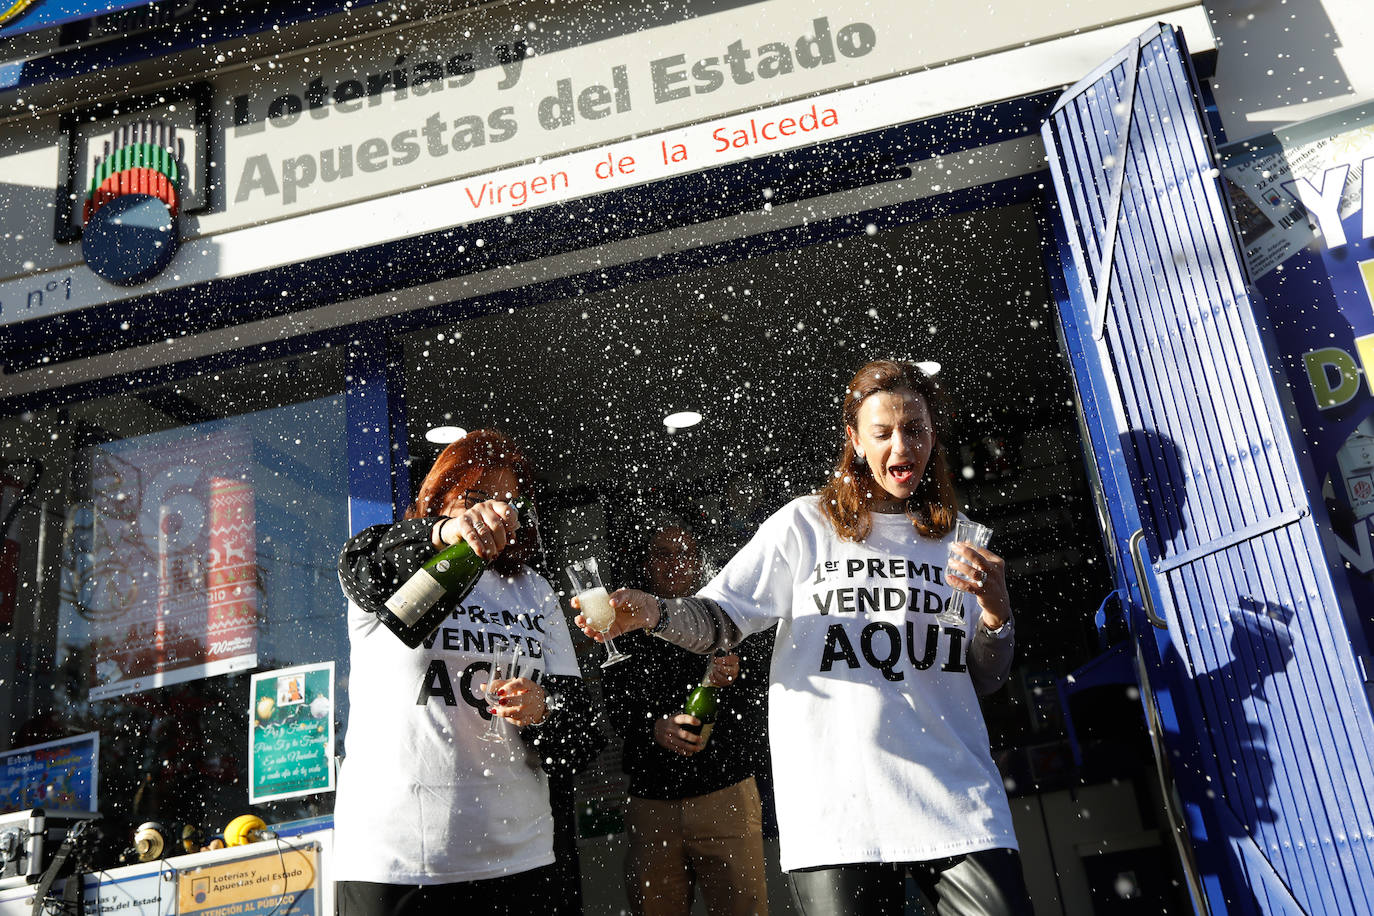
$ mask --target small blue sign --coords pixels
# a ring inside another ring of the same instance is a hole
[[[97,811],[98,750],[99,734],[92,732],[70,738],[9,750],[0,755],[0,814],[42,807],[46,813],[83,814]]]

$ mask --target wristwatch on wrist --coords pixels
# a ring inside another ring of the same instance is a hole
[[[667,607],[667,601],[662,598],[658,598],[658,605],[659,616],[658,620],[653,627],[648,630],[649,635],[655,635],[661,632],[667,627],[669,617]]]

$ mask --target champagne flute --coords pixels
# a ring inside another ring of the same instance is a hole
[[[589,557],[574,562],[567,567],[567,573],[578,601],[580,612],[589,625],[599,632],[606,633],[614,623],[615,613],[610,603],[609,594],[601,579],[596,559]],[[605,668],[630,658],[616,648],[611,638],[607,636],[604,641],[608,654],[601,667]]]
[[[499,703],[492,689],[492,684],[499,680],[520,678],[521,674],[520,660],[522,653],[522,645],[512,638],[508,647],[495,653],[491,666],[491,675],[483,689],[487,697],[488,709],[491,714],[484,732],[479,736],[481,741],[505,743],[506,739],[505,729],[499,724],[505,721],[494,713]]]
[[[947,565],[956,560],[962,562],[962,558],[955,555],[952,550],[954,543],[965,542],[979,548],[987,546],[992,533],[990,527],[965,519],[956,520],[953,539],[947,561]],[[936,620],[943,625],[961,627],[966,623],[963,608],[965,592],[955,587],[943,610],[936,615]]]

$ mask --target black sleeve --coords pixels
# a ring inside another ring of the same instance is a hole
[[[629,659],[604,670],[602,676],[607,714],[611,728],[630,745],[652,746],[655,722],[663,716],[679,711],[686,697],[676,665],[666,664],[670,660],[641,633],[629,633],[617,638]]]
[[[542,724],[521,729],[520,736],[537,751],[542,769],[551,776],[567,776],[577,773],[590,764],[608,741],[602,727],[602,715],[592,701],[591,694],[581,677],[563,675],[547,675],[541,683],[546,692],[558,694],[562,700],[562,709],[548,715]]]
[[[341,550],[338,565],[340,582],[346,596],[363,609],[373,613],[428,559],[435,553],[431,540],[432,527],[439,521],[438,517],[406,520],[392,524],[372,526],[349,539]]]

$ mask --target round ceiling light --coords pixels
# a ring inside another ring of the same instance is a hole
[[[463,438],[467,433],[463,428],[455,426],[438,426],[428,430],[425,434],[426,440],[438,444],[448,444]]]
[[[701,422],[703,416],[697,411],[678,411],[663,418],[663,423],[670,432],[691,427]]]

